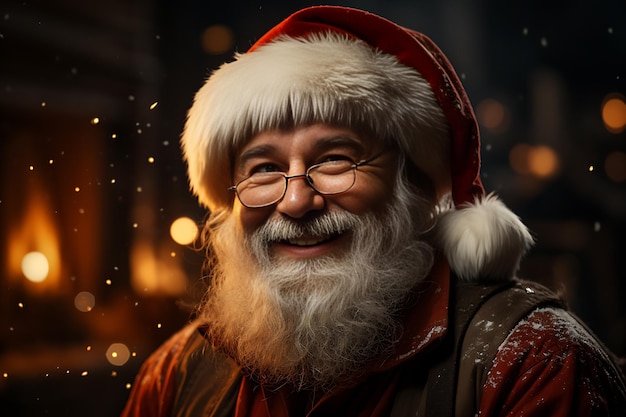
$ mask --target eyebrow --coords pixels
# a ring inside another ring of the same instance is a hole
[[[365,150],[365,145],[357,138],[342,134],[331,136],[318,138],[313,146],[313,152],[322,152],[330,150],[334,148],[341,147],[351,148],[359,153],[363,153]],[[237,157],[237,165],[243,166],[249,161],[255,158],[265,157],[276,151],[276,146],[268,144],[263,144],[246,149]]]
[[[246,162],[252,159],[266,156],[271,153],[275,151],[276,147],[272,145],[258,145],[260,146],[255,146],[251,148],[247,149],[241,153],[237,159],[239,165],[245,165]]]

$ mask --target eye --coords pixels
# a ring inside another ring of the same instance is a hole
[[[343,154],[331,154],[320,159],[320,163],[319,161],[318,164],[329,163],[327,162],[347,161],[353,163],[354,159],[350,156]]]
[[[273,172],[281,172],[281,171],[277,165],[272,163],[259,163],[261,164],[253,165],[248,171],[248,175],[251,176],[257,174],[261,174]]]

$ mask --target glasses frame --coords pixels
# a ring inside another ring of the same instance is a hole
[[[344,193],[350,190],[356,182],[357,174],[357,169],[361,167],[366,166],[386,152],[383,151],[370,158],[357,162],[353,162],[349,169],[353,171],[354,179],[351,185],[345,190],[337,192],[323,192],[319,190],[313,185],[313,181],[310,175],[310,171],[329,162],[318,163],[308,167],[305,173],[289,175],[283,172],[276,172],[284,177],[285,181],[282,194],[276,199],[268,203],[260,205],[248,205],[243,202],[239,194],[238,188],[243,182],[248,180],[252,175],[249,176],[241,180],[234,185],[229,186],[226,190],[235,192],[236,195],[242,205],[248,208],[262,208],[270,206],[279,202],[283,199],[286,194],[289,184],[289,180],[302,177],[306,179],[308,186],[321,195],[336,195]]]

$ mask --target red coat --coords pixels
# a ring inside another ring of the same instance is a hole
[[[566,311],[556,308],[543,308],[535,311],[516,325],[499,349],[482,391],[479,412],[481,416],[593,416],[626,415],[626,391],[623,383],[617,376],[606,353],[589,333]],[[405,333],[394,356],[370,365],[363,379],[355,385],[335,390],[320,398],[312,399],[308,393],[295,394],[286,386],[277,391],[258,386],[245,377],[239,377],[228,382],[236,389],[236,408],[231,415],[242,417],[326,416],[330,415],[353,416],[389,416],[396,397],[403,386],[402,371],[435,350],[448,329],[448,283],[432,284],[421,297],[414,314],[410,314],[405,325]],[[172,337],[148,358],[137,377],[122,417],[163,417],[172,415],[172,407],[182,388],[177,382],[181,375],[177,368],[189,358],[184,348],[190,338],[198,338],[197,324],[191,324]],[[418,398],[419,415],[433,415],[426,410],[420,388],[409,392]],[[415,370],[414,380],[423,380],[429,363],[421,363]],[[497,318],[484,326],[498,326]],[[230,365],[238,373],[236,365]],[[212,375],[206,375],[207,382]]]

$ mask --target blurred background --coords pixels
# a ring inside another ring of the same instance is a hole
[[[124,1],[88,2],[76,0],[0,1],[0,404],[6,416],[117,416],[122,409],[139,366],[155,347],[190,319],[187,305],[201,285],[202,254],[194,248],[193,238],[205,214],[189,192],[178,141],[193,96],[211,70],[230,59],[235,51],[244,51],[267,30],[295,10],[315,3],[303,1]],[[480,121],[483,137],[483,177],[487,190],[497,192],[531,229],[539,242],[524,261],[521,275],[563,292],[575,312],[618,354],[626,355],[626,66],[626,3],[620,0],[593,2],[545,1],[505,2],[497,1],[373,0],[329,3],[363,8],[427,34],[443,49],[463,79]]]

